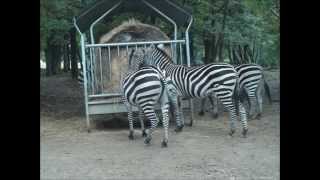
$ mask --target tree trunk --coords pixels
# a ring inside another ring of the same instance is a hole
[[[210,45],[211,50],[210,50],[212,53],[211,58],[211,62],[216,62],[216,58],[218,54],[218,50],[219,36],[216,35],[218,34],[213,34],[211,40],[211,44],[210,42],[211,46]]]
[[[54,75],[58,73],[60,69],[61,55],[60,49],[61,51],[61,49],[59,45],[53,45],[51,46],[52,48],[52,74]]]
[[[231,43],[229,41],[227,44],[228,55],[230,63],[230,64],[234,65],[235,64],[234,59],[234,57],[232,53]]]
[[[69,52],[70,54],[69,50],[69,46],[68,42],[65,46],[64,57],[64,68],[65,72],[71,71],[70,70],[70,59]]]
[[[68,52],[67,48],[68,50],[68,44],[66,44],[62,47],[64,47],[63,50],[63,66],[64,64],[63,69],[64,72],[68,72],[69,70],[69,63]]]
[[[73,28],[70,33],[70,37],[71,51],[71,74],[73,79],[76,79],[77,77],[78,72],[77,61],[76,54],[77,49],[76,36],[75,29]]]
[[[223,62],[224,61],[223,57],[224,43],[224,37],[223,36],[225,35],[221,34],[219,39],[219,43],[217,49],[218,47],[218,62]]]
[[[224,61],[223,58],[224,42],[224,33],[226,21],[227,11],[228,13],[228,8],[229,0],[226,0],[225,2],[223,15],[222,26],[221,33],[219,39],[220,40],[219,43],[220,41],[219,46],[219,62],[223,62]]]
[[[51,76],[52,74],[52,52],[51,52],[52,50],[49,45],[48,45],[46,49],[45,50],[45,54],[46,58],[45,56],[46,64],[46,76]]]

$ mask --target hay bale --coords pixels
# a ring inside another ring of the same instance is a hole
[[[127,48],[124,46],[118,50],[117,47],[110,48],[110,55],[108,48],[101,48],[101,59],[100,56],[100,51],[97,49],[95,49],[95,67],[96,88],[95,93],[114,93],[120,91],[120,80],[124,73],[126,73],[128,68],[128,58],[132,48],[137,48],[134,46],[130,46],[127,54]],[[128,42],[147,41],[151,41],[170,40],[170,38],[158,28],[151,25],[145,24],[133,19],[124,22],[119,26],[115,28],[109,32],[101,36],[99,43],[113,43]],[[165,50],[168,54],[171,54],[171,49],[167,46]],[[140,46],[138,48],[142,48],[145,46]],[[101,72],[103,77],[101,80]],[[110,56],[110,62],[109,59],[109,54]]]

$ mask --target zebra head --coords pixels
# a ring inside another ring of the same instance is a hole
[[[154,44],[151,44],[147,49],[146,47],[145,54],[143,61],[143,65],[150,66],[156,66],[154,59],[155,59],[153,54],[154,52],[157,48]]]
[[[163,70],[164,69],[166,69],[167,65],[172,63],[172,60],[170,56],[166,53],[163,45],[161,44],[160,43],[157,47],[153,44],[146,48],[144,59],[143,61],[143,65],[147,66],[151,66],[158,67]]]
[[[128,65],[129,69],[134,70],[138,70],[143,64],[143,62],[145,54],[144,50],[140,48],[136,49],[132,49],[132,50],[129,57],[128,61]]]

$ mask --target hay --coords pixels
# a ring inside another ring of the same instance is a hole
[[[97,49],[95,49],[95,67],[96,71],[95,75],[97,81],[95,93],[115,93],[120,91],[120,81],[122,76],[127,72],[128,66],[128,58],[132,48],[137,48],[134,46],[129,47],[127,54],[126,47],[122,47],[119,51],[119,56],[117,47],[110,48],[110,63],[108,58],[109,54],[108,52],[108,48],[101,48],[101,68],[100,66],[100,51]],[[170,40],[169,37],[158,28],[148,24],[144,24],[134,19],[130,19],[119,26],[115,28],[109,32],[101,36],[99,43],[111,43],[128,42],[147,41],[151,41]],[[171,49],[166,47],[165,50],[168,54],[171,54]],[[101,74],[101,70],[102,68],[102,79],[100,78]],[[109,63],[111,66],[110,68]]]

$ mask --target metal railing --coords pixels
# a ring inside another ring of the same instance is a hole
[[[165,41],[158,41],[138,42],[118,43],[96,44],[88,44],[84,46],[87,50],[89,59],[85,62],[87,67],[92,67],[89,69],[87,69],[87,78],[88,96],[90,102],[90,98],[118,97],[121,95],[120,90],[120,82],[121,76],[127,72],[127,67],[129,54],[131,51],[131,49],[146,48],[153,44],[163,44],[166,51],[170,57],[173,57],[173,62],[177,64],[182,64],[185,57],[183,52],[185,51],[184,46],[186,40],[169,40]]]

